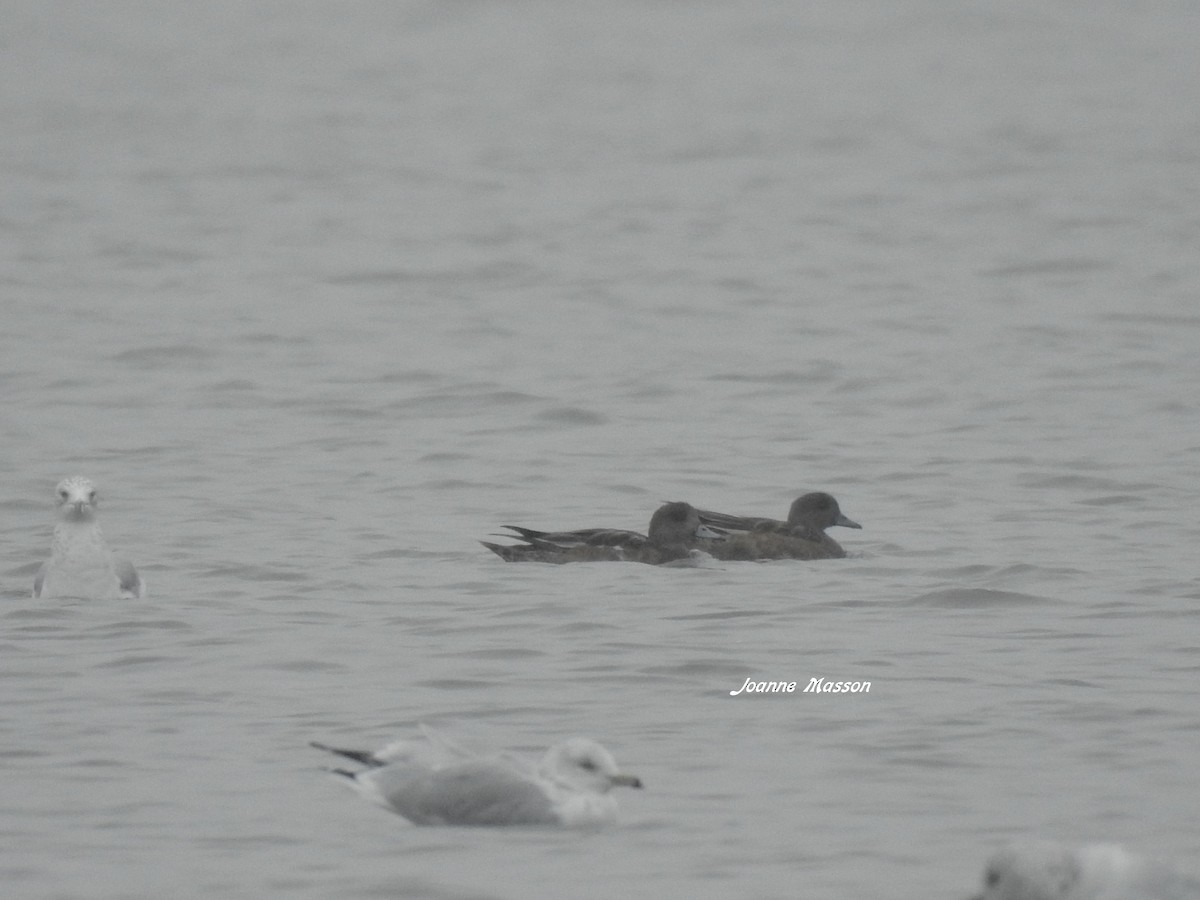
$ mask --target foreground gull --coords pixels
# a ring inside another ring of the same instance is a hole
[[[514,545],[503,545],[482,541],[483,545],[507,561],[533,561],[555,563],[594,561],[633,561],[654,564],[662,564],[691,558],[691,549],[697,545],[699,539],[721,537],[720,533],[702,524],[698,512],[686,502],[671,502],[660,507],[651,518],[647,534],[617,529],[589,528],[570,531],[548,532],[510,525],[502,526],[516,533],[526,543]]]
[[[56,489],[59,521],[54,530],[50,559],[42,566],[35,578],[33,598],[72,598],[95,599],[142,598],[145,592],[144,582],[129,561],[114,559],[96,522],[97,493],[92,482],[85,477],[75,476],[61,481]]]
[[[613,786],[643,787],[639,777],[620,773],[610,753],[594,741],[575,737],[549,748],[537,769],[505,759],[486,759],[463,750],[425,729],[425,742],[397,742],[376,753],[336,748],[314,742],[312,746],[353,760],[367,767],[356,772],[343,769],[332,770],[366,798],[418,825],[494,826],[528,826],[584,828],[610,824],[616,820],[617,805],[608,792]]]
[[[984,876],[984,890],[972,900],[1200,900],[1200,881],[1183,875],[1164,863],[1153,861],[1128,852],[1118,845],[1098,844],[1070,847],[1050,842],[1031,841],[1013,844],[995,853],[988,862]]]
[[[718,559],[727,560],[793,559],[807,560],[841,558],[846,555],[842,547],[825,533],[826,528],[837,526],[860,529],[860,525],[842,514],[836,500],[829,493],[816,492],[803,495],[792,503],[787,521],[755,517],[738,516],[704,510],[697,511],[702,523],[727,534],[723,541],[698,545]]]

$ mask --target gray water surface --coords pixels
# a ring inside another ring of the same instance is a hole
[[[865,898],[962,897],[977,887],[985,856],[1012,837],[1115,841],[1189,865],[1197,856],[1200,487],[1200,197],[1200,7],[1183,2],[955,4],[951,3],[5,3],[0,66],[2,493],[0,874],[8,897]],[[308,741],[378,747],[421,723],[527,757],[575,733],[599,739],[647,788],[621,794],[622,824],[598,835],[415,828],[340,789]],[[780,518],[797,494],[828,489],[863,531],[834,530],[850,558],[670,570],[630,564],[508,565],[475,543],[502,525],[642,528],[662,500]],[[98,482],[106,537],[148,580],[141,602],[30,601],[33,573],[48,553],[55,482],[78,472]],[[870,680],[869,694],[729,696],[745,679],[807,681]]]

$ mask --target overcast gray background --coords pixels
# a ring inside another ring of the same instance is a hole
[[[1016,836],[1115,840],[1185,862],[1196,857],[1200,369],[1200,7],[1191,2],[787,2],[3,3],[0,37],[0,400],[2,530],[0,874],[11,897],[918,898],[967,894],[994,845]],[[621,795],[622,825],[597,836],[415,829],[338,788],[307,741],[379,745],[420,723],[527,755],[573,733],[597,737],[648,787]],[[863,531],[835,530],[850,559],[668,571],[630,564],[508,566],[474,543],[501,525],[642,527],[661,500],[780,517],[802,489],[829,489]],[[53,484],[78,472],[98,481],[109,543],[140,565],[151,596],[135,603],[30,602],[27,592],[49,545]],[[729,697],[744,680],[814,678],[871,680],[870,695]]]

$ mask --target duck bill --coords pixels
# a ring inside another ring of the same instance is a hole
[[[835,525],[862,530],[862,526],[840,513],[834,523]]]

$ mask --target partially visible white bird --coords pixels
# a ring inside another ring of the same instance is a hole
[[[1167,864],[1141,857],[1113,844],[1094,844],[1072,847],[1046,841],[1027,841],[1010,845],[996,852],[988,862],[984,876],[984,890],[972,900],[1200,900],[1200,882],[1177,871]]]
[[[70,598],[95,599],[142,598],[146,592],[144,582],[129,560],[116,560],[104,539],[96,520],[97,492],[92,482],[85,477],[75,476],[63,480],[56,488],[59,521],[54,530],[50,559],[42,565],[34,580],[33,598]]]
[[[549,748],[536,770],[508,759],[490,759],[473,755],[424,728],[429,743],[397,742],[376,753],[336,748],[314,742],[312,746],[357,761],[368,768],[355,772],[343,769],[332,769],[363,796],[418,825],[592,827],[610,824],[616,819],[617,803],[608,793],[613,786],[642,787],[639,777],[620,773],[611,754],[593,740],[572,738]]]

